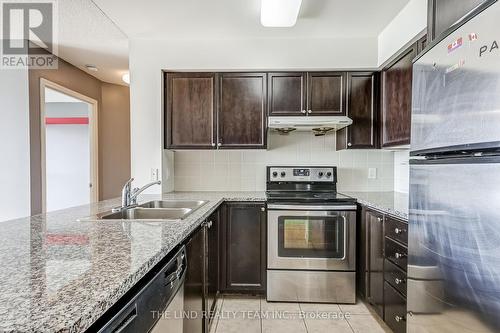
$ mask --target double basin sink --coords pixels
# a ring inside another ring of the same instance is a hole
[[[152,201],[132,207],[121,210],[117,212],[105,213],[98,217],[99,219],[128,220],[180,220],[184,219],[209,201],[195,200],[162,200],[160,201]]]

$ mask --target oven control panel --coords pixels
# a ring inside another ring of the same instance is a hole
[[[335,175],[335,167],[268,167],[268,180],[272,182],[336,182]]]

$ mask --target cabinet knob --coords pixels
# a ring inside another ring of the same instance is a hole
[[[394,256],[395,256],[396,259],[400,259],[406,256],[407,255],[396,252]]]
[[[379,216],[377,219],[378,222],[381,222],[382,220]]]
[[[214,143],[211,144],[213,148],[214,147],[217,145]]]
[[[401,316],[396,315],[394,318],[397,323],[398,321],[398,323],[405,320],[405,318]]]
[[[265,207],[261,207],[261,211],[264,212],[265,211]]]
[[[404,280],[403,279],[395,278],[395,284],[400,285],[398,284],[404,283]]]
[[[222,143],[220,141],[217,145],[218,147],[222,146]]]
[[[308,113],[311,114],[312,112],[312,110],[308,110]]]
[[[349,147],[353,146],[351,145],[353,144],[349,142],[347,145]]]
[[[404,229],[396,228],[394,230],[395,234],[400,234],[404,233],[405,230]]]
[[[301,110],[301,113],[305,114],[306,112],[306,110]]]

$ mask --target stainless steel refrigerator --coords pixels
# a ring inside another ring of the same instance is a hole
[[[424,333],[500,332],[500,2],[493,2],[478,9],[465,21],[455,26],[456,30],[452,31],[415,61],[413,69],[413,89],[410,176],[410,199],[407,328],[410,333]]]

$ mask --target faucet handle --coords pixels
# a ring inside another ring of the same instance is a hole
[[[132,178],[131,178],[125,183],[124,187],[127,187],[131,185],[131,184],[134,180],[133,176]]]

